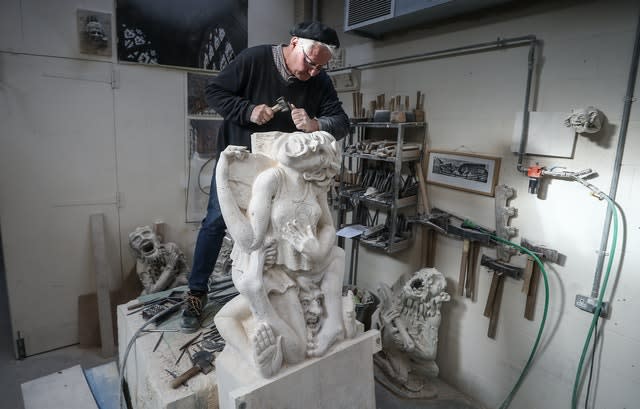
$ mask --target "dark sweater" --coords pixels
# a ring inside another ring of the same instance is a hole
[[[287,82],[279,72],[275,64],[271,45],[262,45],[246,49],[237,55],[235,59],[216,76],[211,79],[206,88],[206,99],[208,104],[225,118],[220,131],[218,147],[222,150],[228,145],[238,145],[250,147],[250,135],[254,132],[278,131],[293,132],[297,130],[291,118],[291,112],[277,112],[272,120],[261,126],[250,122],[251,111],[256,105],[263,104],[273,106],[278,98],[282,96],[297,107],[305,109],[310,118],[325,118],[323,130],[329,132],[337,139],[344,137],[348,131],[349,123],[329,76],[324,71],[306,81],[294,80]]]

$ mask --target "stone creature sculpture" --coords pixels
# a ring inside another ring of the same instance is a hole
[[[143,287],[142,294],[146,294],[158,292],[163,290],[187,284],[188,270],[183,253],[175,243],[161,243],[157,234],[148,226],[138,227],[129,234],[129,244],[135,255],[136,259],[136,270]]]
[[[594,133],[599,132],[603,124],[603,113],[593,106],[587,106],[589,107],[572,109],[572,113],[565,119],[564,123],[566,127],[572,127],[576,133]]]
[[[344,317],[353,320],[354,314],[343,310],[342,287],[344,272],[344,251],[335,245],[335,230],[327,202],[327,191],[339,167],[339,158],[333,137],[328,133],[320,131],[311,133],[257,133],[252,136],[252,154],[245,147],[229,146],[222,152],[217,165],[216,180],[219,202],[229,233],[235,241],[232,256],[232,278],[240,294],[224,306],[215,317],[216,326],[230,348],[243,357],[250,357],[262,376],[267,377],[275,375],[283,365],[298,363],[309,357],[323,356],[331,346],[347,335],[353,335],[353,322],[344,323]]]
[[[380,303],[372,318],[374,326],[381,330],[382,344],[382,351],[374,357],[377,367],[384,373],[380,380],[396,392],[404,396],[425,398],[434,397],[437,393],[433,387],[429,387],[429,378],[438,377],[439,370],[435,360],[437,354],[438,332],[441,321],[440,304],[450,300],[450,295],[446,291],[446,279],[436,268],[424,268],[412,274],[405,274],[391,288],[383,283],[378,289]]]

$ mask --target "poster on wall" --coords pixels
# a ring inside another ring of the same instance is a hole
[[[122,62],[130,62],[146,64],[155,64],[185,68],[215,71],[223,69],[239,52],[247,47],[247,0],[184,0],[180,1],[166,0],[116,0],[116,19],[118,43],[118,60]]]

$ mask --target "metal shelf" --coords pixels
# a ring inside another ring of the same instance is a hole
[[[404,122],[400,123],[380,122],[352,121],[352,132],[345,144],[345,149],[363,140],[367,129],[387,129],[395,133],[395,153],[390,156],[379,156],[375,154],[343,151],[342,155],[341,178],[339,189],[339,199],[344,202],[349,199],[357,199],[357,207],[348,210],[348,206],[340,206],[340,210],[338,224],[344,224],[347,211],[353,210],[357,212],[362,209],[383,210],[387,215],[388,224],[386,235],[395,239],[380,240],[359,238],[353,242],[354,246],[362,245],[389,253],[393,253],[410,247],[413,238],[410,230],[408,233],[398,232],[398,217],[401,210],[406,211],[416,207],[418,202],[417,195],[399,198],[402,187],[402,172],[404,164],[410,162],[416,162],[414,166],[419,166],[418,162],[422,158],[424,143],[419,144],[419,149],[403,151],[402,147],[405,143],[406,129],[424,129],[426,134],[426,122]],[[356,185],[347,184],[342,177],[358,162],[353,162],[353,159],[367,161],[365,160],[393,163],[393,171],[394,175],[390,197],[378,200],[370,198],[364,196],[364,188],[358,190]],[[371,132],[372,139],[377,141],[382,137],[381,132]],[[390,135],[385,130],[384,134],[388,139]],[[394,146],[392,142],[389,146]]]
[[[394,156],[390,156],[384,157],[372,154],[360,153],[350,153],[344,152],[342,156],[348,157],[373,160],[390,162],[394,162],[398,159]],[[419,160],[421,153],[421,151],[414,151],[411,153],[403,153],[401,160],[403,162]]]

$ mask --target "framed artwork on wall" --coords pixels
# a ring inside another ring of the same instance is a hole
[[[207,0],[116,0],[116,18],[118,45],[117,49],[119,61],[147,64],[155,64],[185,68],[218,71],[224,68],[239,52],[247,47],[247,18],[248,0],[219,0],[214,2]]]
[[[426,182],[432,184],[468,192],[490,196],[494,196],[500,168],[500,158],[498,157],[462,152],[439,150],[430,150],[428,154]]]

